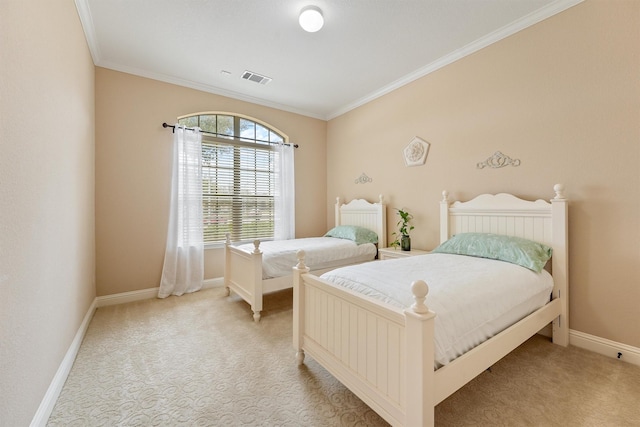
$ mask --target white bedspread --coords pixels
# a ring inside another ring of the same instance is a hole
[[[263,279],[291,275],[293,267],[297,264],[297,251],[302,249],[306,252],[305,263],[312,271],[328,268],[343,266],[366,261],[374,260],[377,252],[376,245],[369,243],[358,245],[351,240],[329,237],[307,238],[261,242],[260,249],[263,253]],[[254,244],[246,244],[238,247],[250,252],[254,249]]]
[[[409,287],[413,281],[422,279],[430,286],[426,303],[435,314],[435,354],[436,368],[446,364],[549,302],[553,284],[552,276],[547,272],[536,273],[523,267],[505,262],[459,255],[439,254],[430,254],[399,259],[380,261],[342,268],[323,274],[322,278],[401,308],[409,307],[414,301]]]

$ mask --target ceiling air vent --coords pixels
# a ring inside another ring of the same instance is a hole
[[[264,76],[250,71],[245,71],[242,75],[243,79],[252,81],[260,84],[265,85],[272,81],[273,80],[269,77]]]

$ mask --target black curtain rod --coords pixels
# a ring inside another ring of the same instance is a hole
[[[172,128],[172,132],[175,132],[175,125],[170,125],[165,122],[162,124],[163,128]],[[204,133],[212,135],[218,135],[218,134],[206,131],[203,131],[201,130],[202,133]],[[295,148],[298,148],[298,144],[283,143],[286,145],[291,145]],[[185,129],[190,130],[195,130],[194,128],[186,127],[185,128]]]

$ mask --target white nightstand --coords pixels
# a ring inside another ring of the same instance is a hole
[[[378,249],[378,258],[381,260],[385,260],[394,259],[426,254],[430,253],[430,251],[415,249],[408,251],[404,251],[399,248],[390,247]]]

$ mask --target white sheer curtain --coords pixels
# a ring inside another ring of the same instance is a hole
[[[172,184],[169,222],[166,249],[161,281],[158,297],[163,298],[173,295],[179,295],[196,291],[201,289],[204,276],[204,256],[203,233],[202,200],[202,155],[201,146],[202,136],[199,129],[189,130],[181,126],[174,126]]]
[[[275,159],[276,182],[274,240],[280,240],[295,238],[295,205],[294,156],[294,146],[281,143],[277,149]]]

